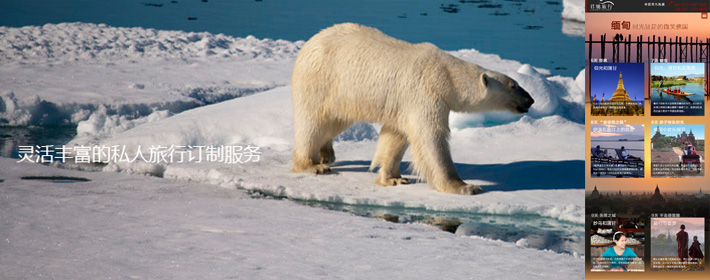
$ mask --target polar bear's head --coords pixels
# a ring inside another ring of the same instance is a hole
[[[483,88],[485,97],[482,101],[482,109],[486,111],[501,110],[506,110],[516,114],[526,113],[532,105],[535,102],[528,92],[521,87],[516,81],[505,75],[490,71],[492,72],[485,72],[480,75],[480,83]]]
[[[528,112],[534,101],[530,94],[525,90],[514,80],[503,74],[492,71],[483,71],[478,73],[468,82],[473,84],[468,88],[473,92],[462,92],[463,96],[460,97],[462,102],[463,111],[473,112],[504,111],[509,111],[515,114],[520,114]]]

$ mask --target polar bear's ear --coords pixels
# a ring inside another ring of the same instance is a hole
[[[481,76],[481,82],[483,86],[487,87],[488,85],[488,81],[489,77],[484,72]]]

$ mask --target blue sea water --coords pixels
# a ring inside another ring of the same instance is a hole
[[[704,116],[705,97],[706,99],[704,85],[700,83],[688,83],[684,85],[674,86],[672,88],[681,90],[681,92],[694,93],[694,95],[684,96],[680,97],[662,92],[660,89],[656,88],[651,89],[651,116]]]
[[[656,88],[652,89],[651,94],[651,102],[659,101],[663,101],[684,103],[690,103],[690,101],[696,104],[700,104],[705,102],[704,88],[702,83],[688,83],[687,84],[678,86],[673,86],[672,88],[676,88],[683,92],[696,93],[693,95],[687,96],[688,101],[681,99],[677,99],[670,95],[666,93],[659,94],[660,90]]]
[[[463,3],[457,1],[403,0],[382,1],[368,0],[352,0],[332,1],[320,0],[298,1],[274,0],[249,1],[215,0],[91,0],[0,0],[0,25],[15,27],[65,22],[79,22],[102,23],[119,27],[140,27],[167,30],[204,31],[241,37],[252,35],[258,38],[284,39],[293,41],[306,40],[323,28],[342,22],[355,22],[375,27],[392,36],[411,42],[430,42],[446,50],[468,49],[473,48],[485,53],[499,54],[502,58],[515,60],[551,70],[555,74],[575,77],[584,66],[583,39],[561,33],[561,20],[562,0],[491,0],[487,3]]]
[[[318,201],[311,201],[297,200],[300,204],[351,213],[359,216],[370,217],[375,217],[397,223],[424,223],[465,236],[478,236],[511,243],[515,243],[523,239],[527,240],[527,247],[567,254],[584,254],[584,234],[583,225],[532,215],[501,215],[479,214],[459,212],[444,212],[412,208],[386,207],[367,205],[355,205]]]

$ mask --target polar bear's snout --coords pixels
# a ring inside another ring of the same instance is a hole
[[[520,114],[528,112],[530,107],[534,104],[534,100],[527,91],[526,91],[520,87],[518,87],[519,90],[515,93],[519,96],[515,99],[520,101],[519,103],[516,107],[517,113],[521,113]]]

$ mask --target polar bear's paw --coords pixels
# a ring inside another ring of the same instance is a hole
[[[330,167],[326,164],[315,164],[304,167],[298,168],[294,167],[293,171],[291,172],[298,173],[309,173],[317,175],[320,174],[328,174],[332,173]]]
[[[394,186],[398,185],[409,184],[410,182],[408,179],[404,178],[388,178],[388,179],[381,180],[383,179],[379,179],[375,182],[379,185],[384,186]]]
[[[473,195],[478,194],[482,192],[482,188],[478,186],[467,184],[465,182],[457,180],[453,180],[448,184],[440,185],[437,191],[444,193],[458,194],[463,195]]]
[[[331,172],[331,170],[327,164],[316,164],[309,168],[309,173],[318,174],[330,174]]]
[[[478,194],[482,192],[482,188],[478,186],[467,184],[466,184],[459,189],[459,194],[466,195],[473,195]]]

